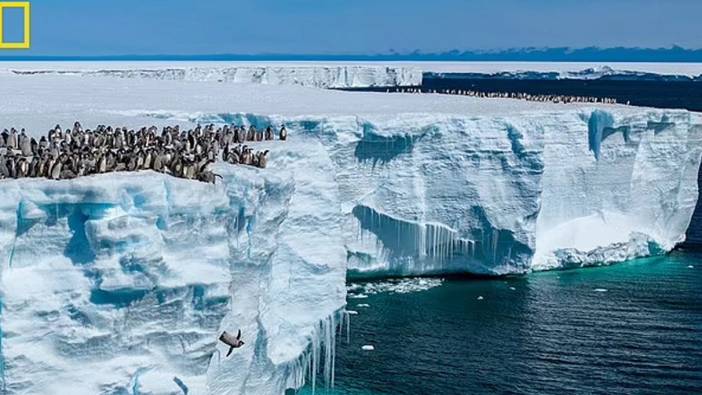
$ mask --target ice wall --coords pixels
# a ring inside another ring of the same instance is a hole
[[[2,257],[2,389],[7,394],[174,394],[281,394],[284,388],[302,385],[307,372],[331,373],[336,324],[342,319],[345,300],[345,256],[341,239],[338,200],[330,169],[332,164],[319,144],[307,142],[305,154],[292,142],[272,161],[296,161],[284,171],[267,172],[252,168],[221,165],[215,170],[225,178],[220,186],[182,180],[150,172],[92,176],[70,181],[26,180],[4,180],[0,194],[0,253]],[[227,348],[216,340],[222,330],[234,332],[241,328],[246,345],[227,358]]]
[[[19,75],[35,75],[40,74],[84,76],[88,77],[110,77],[136,79],[180,80],[187,81],[212,81],[228,83],[254,83],[272,85],[296,85],[321,88],[351,88],[374,87],[419,86],[422,81],[422,72],[419,68],[364,65],[284,65],[280,66],[270,65],[263,66],[244,65],[238,66],[203,67],[160,67],[137,69],[132,67],[123,69],[113,68],[55,69],[11,69],[12,73]]]
[[[484,115],[436,114],[267,116],[235,113],[131,112],[132,117],[157,117],[162,122],[232,122],[261,125],[286,123],[291,134],[288,142],[264,142],[256,149],[271,149],[267,170],[217,164],[223,183],[214,186],[151,173],[101,175],[69,181],[3,180],[0,190],[0,228],[3,388],[8,394],[137,394],[216,394],[273,394],[301,386],[308,374],[325,373],[331,383],[335,332],[343,316],[346,274],[359,277],[451,273],[507,274],[554,268],[603,264],[666,252],[683,239],[697,200],[697,173],[702,152],[700,116],[684,111],[640,109],[620,106],[563,106],[561,111],[530,111]],[[220,332],[242,330],[247,345],[226,358],[226,348],[215,340]]]
[[[700,162],[702,129],[699,115],[681,111],[668,111],[611,106],[548,112],[528,112],[507,116],[463,116],[408,114],[384,119],[330,118],[314,121],[306,120],[291,124],[309,136],[317,136],[332,154],[340,192],[349,274],[356,277],[459,272],[464,273],[501,274],[564,267],[604,264],[667,252],[683,239],[697,200],[697,172]]]

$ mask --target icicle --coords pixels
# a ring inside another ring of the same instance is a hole
[[[347,344],[351,343],[350,342],[350,317],[347,312],[346,326],[346,336]]]
[[[497,252],[498,244],[499,232],[497,229],[493,229],[492,232],[492,250],[493,254],[492,255],[493,257],[492,262],[495,263],[497,262]]]
[[[299,389],[309,380],[313,395],[316,391],[317,383],[317,373],[323,373],[322,378],[327,389],[333,387],[335,379],[335,365],[336,357],[335,352],[337,330],[341,333],[343,322],[346,321],[347,329],[347,339],[349,338],[350,318],[349,314],[344,310],[335,313],[320,321],[315,327],[310,340],[310,344],[305,352],[295,361],[290,364],[286,381],[287,388],[294,388]]]

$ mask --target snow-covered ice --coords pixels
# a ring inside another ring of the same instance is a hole
[[[70,181],[0,180],[0,230],[3,385],[7,393],[86,394],[180,394],[185,385],[192,394],[272,394],[301,386],[306,372],[331,371],[337,325],[349,318],[345,312],[347,271],[357,277],[459,272],[498,274],[601,264],[663,253],[682,241],[697,200],[697,172],[702,152],[701,115],[680,110],[661,110],[613,105],[559,104],[441,95],[392,94],[330,91],[303,87],[193,81],[0,73],[0,127],[21,126],[38,135],[57,123],[112,124],[131,126],[204,123],[287,124],[290,141],[259,143],[272,153],[266,170],[218,164],[215,169],[225,179],[214,186],[147,172],[92,176]],[[216,338],[222,330],[235,331],[241,328],[246,345],[227,358]],[[422,289],[434,284],[401,283],[397,289]]]
[[[21,75],[46,74],[53,74],[83,77],[111,77],[135,79],[177,80],[194,82],[203,81],[211,81],[227,83],[251,83],[273,85],[296,85],[321,88],[349,88],[415,86],[422,85],[422,70],[415,67],[397,67],[385,64],[345,64],[300,62],[296,63],[274,62],[265,63],[235,62],[181,62],[177,63],[141,62],[136,68],[134,62],[23,62],[21,63],[7,63],[0,65],[0,73],[9,73]]]

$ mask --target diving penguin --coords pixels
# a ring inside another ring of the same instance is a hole
[[[224,331],[219,338],[220,342],[221,341],[230,347],[229,351],[227,352],[226,357],[230,356],[234,349],[242,347],[244,343],[241,339],[241,331],[239,328],[236,338],[230,334]]]

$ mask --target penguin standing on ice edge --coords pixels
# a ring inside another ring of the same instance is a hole
[[[236,337],[233,336],[225,331],[221,335],[218,339],[230,347],[229,351],[227,352],[226,357],[230,356],[234,349],[242,347],[244,345],[244,341],[241,340],[241,330],[239,329]]]

